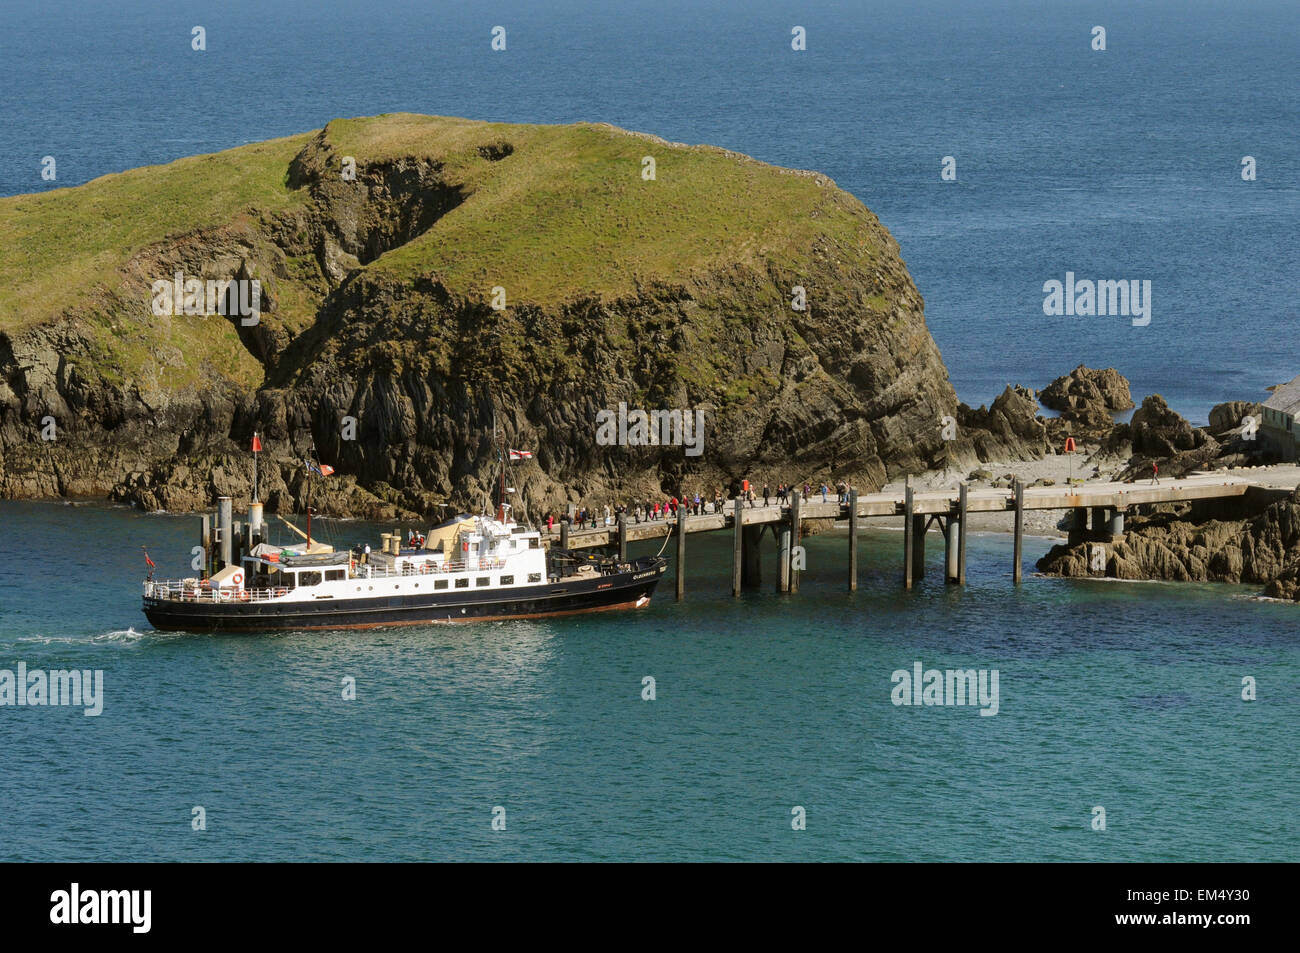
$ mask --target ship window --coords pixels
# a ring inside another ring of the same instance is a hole
[[[318,585],[321,581],[321,572],[317,571],[305,571],[298,574],[299,577],[298,582],[299,586],[307,587]]]
[[[463,577],[455,579],[455,587],[459,589],[460,588],[467,588],[469,580]]]
[[[476,577],[476,587],[489,586],[491,581],[490,577]]]
[[[539,547],[540,539],[535,537],[529,539],[529,549],[535,549]]]
[[[445,579],[439,579],[434,581],[434,590],[444,590],[448,588],[448,581]]]
[[[346,571],[341,569],[337,570],[326,570],[325,577],[327,581],[336,581],[346,579]]]
[[[500,585],[514,585],[514,575],[502,575],[500,578]]]
[[[541,573],[530,573],[528,576],[528,583],[537,583],[541,582]]]

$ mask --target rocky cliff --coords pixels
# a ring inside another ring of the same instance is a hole
[[[302,510],[304,456],[312,447],[339,475],[316,483],[316,505],[338,515],[430,514],[437,503],[478,508],[497,478],[494,423],[508,445],[536,452],[512,469],[517,502],[536,514],[579,499],[727,484],[742,477],[814,481],[847,475],[864,488],[941,461],[941,423],[958,405],[897,244],[869,210],[820,174],[776,168],[717,148],[677,144],[601,125],[529,126],[399,115],[332,122],[321,131],[103,178],[76,188],[0,200],[0,237],[12,249],[0,273],[0,497],[94,495],[175,511],[205,507],[219,494],[248,498],[253,431],[263,434],[262,489],[271,509]],[[608,446],[597,440],[597,414],[627,408],[703,413],[705,431],[698,456],[679,446]],[[155,314],[156,281],[183,279],[259,281],[262,307],[255,324],[227,314]]]

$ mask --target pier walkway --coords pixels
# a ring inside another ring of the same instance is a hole
[[[948,582],[965,584],[967,514],[1005,512],[1013,517],[1014,551],[1013,580],[1021,581],[1024,510],[1072,510],[1074,514],[1070,543],[1089,541],[1096,545],[1103,568],[1109,544],[1123,533],[1124,515],[1130,507],[1150,504],[1234,499],[1253,494],[1270,501],[1291,492],[1247,477],[1206,472],[1154,483],[1081,482],[1070,486],[1022,486],[972,489],[963,483],[952,489],[918,491],[910,488],[859,495],[851,491],[848,503],[822,502],[820,492],[804,500],[796,489],[786,504],[743,503],[738,499],[725,502],[722,512],[637,522],[620,515],[615,526],[579,529],[562,520],[556,532],[542,534],[546,543],[562,548],[615,547],[625,559],[628,542],[676,536],[678,596],[684,593],[687,534],[730,530],[734,534],[733,593],[759,585],[760,547],[763,534],[770,526],[779,550],[777,591],[798,591],[798,571],[804,567],[800,536],[804,519],[848,520],[850,530],[848,543],[849,589],[857,588],[857,535],[863,519],[903,516],[904,541],[903,584],[908,589],[924,574],[924,548],[927,529],[937,525],[945,542],[945,574]]]

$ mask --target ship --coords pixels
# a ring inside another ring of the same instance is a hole
[[[232,501],[226,496],[218,501],[215,538],[208,537],[209,517],[203,517],[205,551],[215,542],[210,573],[183,579],[145,579],[143,586],[143,613],[157,630],[199,632],[270,632],[287,630],[352,629],[539,618],[647,607],[668,565],[661,555],[624,560],[610,554],[548,548],[539,529],[512,520],[504,496],[493,516],[459,514],[421,533],[382,533],[380,546],[339,549],[311,538],[311,509],[308,495],[307,528],[303,545],[281,546],[267,542],[261,502],[250,503],[246,524],[232,523]],[[308,461],[308,473],[321,474],[323,468]]]

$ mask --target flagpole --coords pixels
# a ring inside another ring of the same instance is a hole
[[[253,439],[254,448],[253,452],[254,460],[254,482],[253,503],[259,502],[258,483],[258,461],[257,454],[258,436],[255,430]]]

